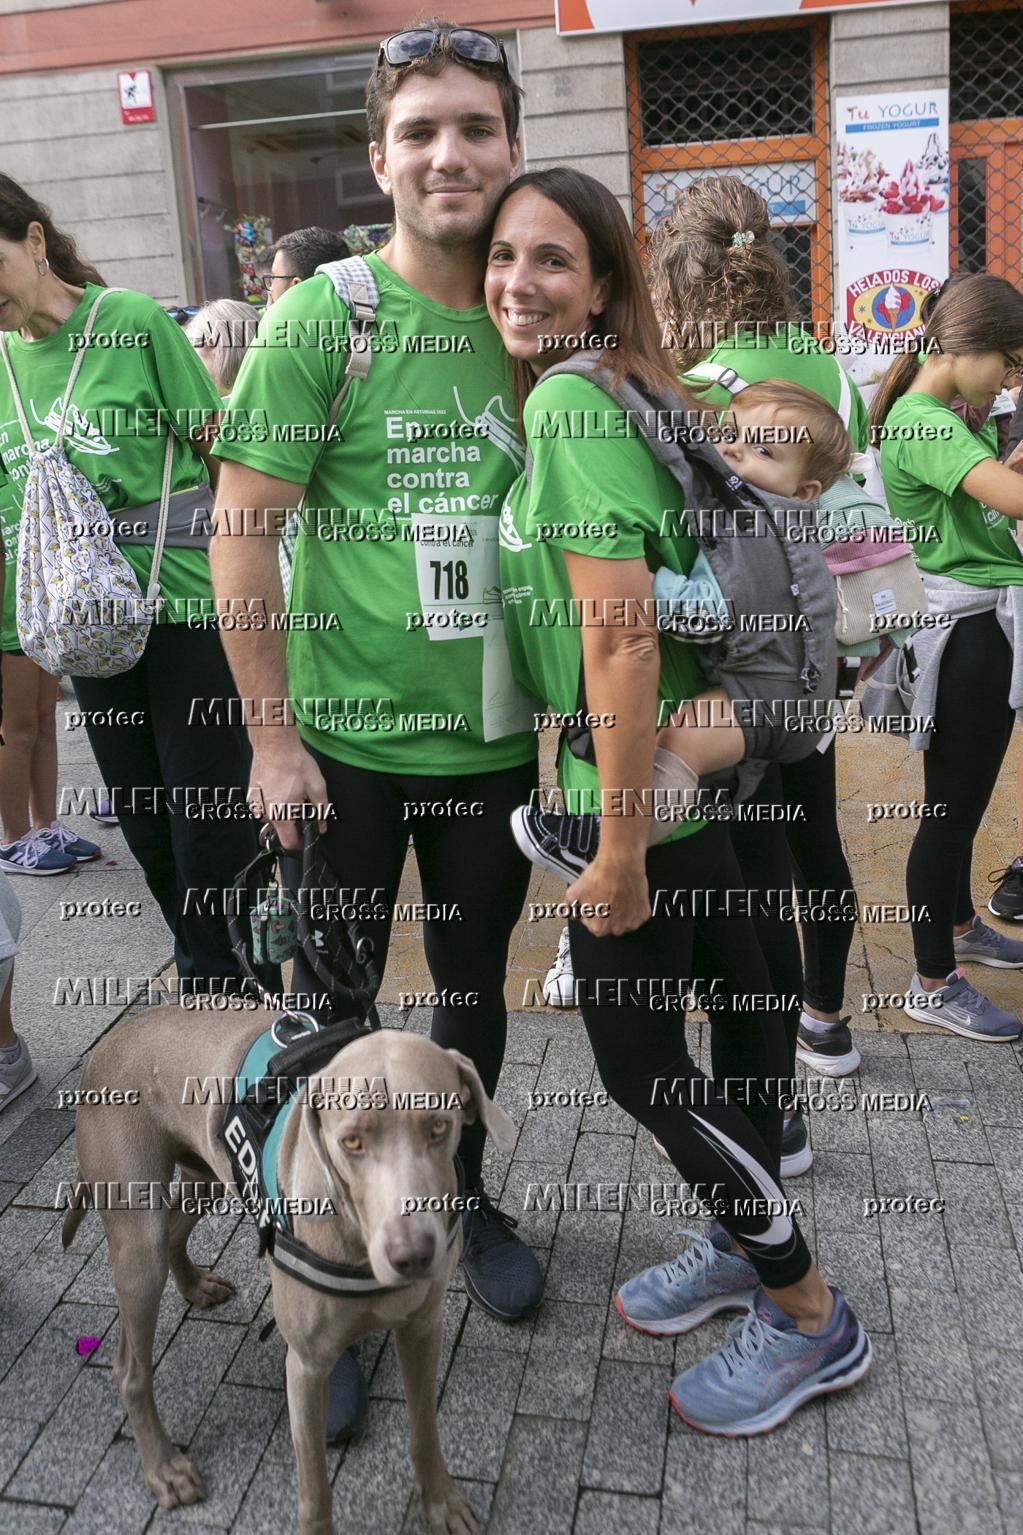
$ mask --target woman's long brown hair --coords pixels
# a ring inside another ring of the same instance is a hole
[[[936,294],[929,295],[922,310],[926,333],[917,350],[900,355],[889,367],[872,401],[869,414],[873,437],[884,423],[896,400],[906,391],[917,375],[919,364],[918,352],[935,352],[955,354],[1016,350],[1023,346],[1023,294],[1008,280],[983,273],[954,273]]]
[[[21,243],[26,240],[30,224],[38,221],[44,232],[47,259],[54,274],[70,286],[84,288],[88,282],[106,287],[106,283],[96,268],[83,260],[73,239],[54,224],[50,210],[9,177],[0,173],[0,235],[9,241]]]
[[[496,206],[495,221],[507,201],[528,187],[534,189],[570,218],[586,238],[593,277],[610,279],[608,305],[597,321],[600,333],[618,338],[616,346],[604,349],[604,361],[614,384],[631,375],[649,394],[659,397],[679,395],[678,381],[662,350],[659,328],[629,223],[617,199],[603,184],[587,174],[569,168],[559,167],[525,174],[509,184]],[[512,359],[512,373],[520,424],[523,402],[538,380],[527,361]]]

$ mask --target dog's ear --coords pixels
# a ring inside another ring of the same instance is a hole
[[[518,1132],[510,1116],[487,1096],[476,1068],[470,1059],[456,1050],[450,1049],[446,1052],[453,1057],[458,1067],[460,1078],[459,1096],[462,1104],[466,1122],[473,1123],[478,1117],[500,1151],[510,1153],[514,1150]]]
[[[302,1157],[301,1176],[302,1187],[295,1190],[296,1197],[336,1205],[339,1199],[344,1199],[344,1190],[339,1176],[329,1160],[322,1142],[320,1117],[306,1099],[299,1104],[297,1111],[301,1116],[298,1141],[298,1149]]]

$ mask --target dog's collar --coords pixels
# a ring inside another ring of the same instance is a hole
[[[287,1231],[275,1230],[268,1245],[269,1256],[274,1265],[312,1288],[331,1295],[347,1295],[363,1297],[391,1294],[406,1286],[382,1286],[368,1265],[343,1265],[323,1258]],[[457,1209],[449,1212],[448,1249],[455,1243],[462,1217]],[[456,1164],[459,1171],[459,1190],[463,1185],[460,1164]]]

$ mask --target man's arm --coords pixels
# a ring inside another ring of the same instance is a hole
[[[253,754],[249,801],[257,813],[270,820],[269,805],[310,803],[321,807],[320,831],[324,831],[328,795],[322,775],[301,741],[289,706],[284,632],[272,626],[272,615],[283,612],[283,597],[278,564],[279,537],[287,516],[298,507],[304,487],[268,476],[232,460],[222,460],[209,553],[212,580],[219,610],[231,610],[232,600],[243,609],[250,603],[265,619],[265,627],[254,629],[221,628],[221,636],[238,692],[242,700],[253,700],[253,716],[248,727]],[[298,829],[286,816],[276,815],[272,821],[284,847],[297,851],[302,845]],[[267,723],[263,723],[263,700],[283,700],[280,711],[267,710]]]

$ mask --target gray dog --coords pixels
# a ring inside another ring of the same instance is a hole
[[[449,1242],[449,1214],[457,1189],[454,1157],[463,1120],[480,1118],[500,1149],[512,1150],[515,1132],[509,1116],[486,1096],[475,1068],[465,1056],[408,1033],[384,1030],[352,1042],[318,1075],[321,1082],[384,1079],[384,1101],[351,1109],[349,1096],[304,1090],[285,1127],[276,1163],[281,1194],[319,1204],[328,1214],[293,1216],[294,1236],[330,1263],[367,1266],[387,1294],[327,1295],[271,1263],[274,1317],[287,1346],[287,1397],[299,1488],[298,1524],[301,1535],[329,1535],[333,1528],[325,1449],[327,1381],[342,1350],[372,1330],[394,1329],[410,1421],[410,1450],[430,1530],[450,1535],[478,1535],[477,1516],[455,1487],[443,1461],[436,1420],[436,1378],[441,1342],[441,1302],[459,1256],[461,1237]],[[215,1180],[234,1188],[226,1151],[217,1136],[225,1110],[212,1102],[184,1102],[186,1076],[232,1079],[247,1047],[272,1021],[266,1012],[193,1014],[165,1005],[126,1020],[103,1038],[88,1058],[82,1084],[94,1099],[78,1108],[76,1134],[81,1179],[88,1185],[167,1186],[178,1176],[203,1184]],[[152,1349],[167,1270],[187,1302],[205,1308],[225,1302],[235,1290],[230,1282],[191,1263],[186,1242],[198,1216],[191,1208],[144,1208],[145,1200],[92,1197],[102,1214],[120,1315],[120,1343],[113,1371],[138,1445],[146,1483],[162,1508],[194,1503],[207,1496],[201,1473],[170,1443],[154,1402]],[[68,1247],[85,1212],[84,1205],[67,1211],[62,1239]],[[407,1093],[440,1096],[442,1109],[408,1107]]]

